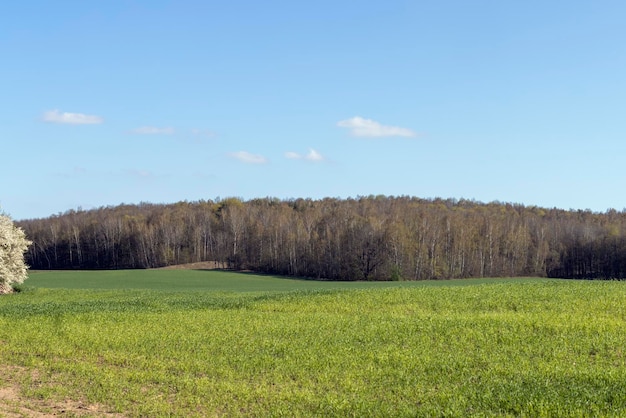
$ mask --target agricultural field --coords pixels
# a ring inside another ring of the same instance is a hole
[[[558,416],[625,416],[626,408],[626,283],[535,279],[508,279],[408,282],[321,282],[215,271],[142,270],[138,271],[69,272],[33,272],[21,292],[0,298],[0,416],[109,416],[113,417],[168,416]]]

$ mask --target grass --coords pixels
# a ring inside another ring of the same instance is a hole
[[[283,276],[264,275],[216,270],[102,270],[98,271],[41,271],[31,272],[30,277],[25,284],[26,287],[68,289],[109,289],[113,290],[132,289],[141,289],[173,291],[211,291],[234,292],[271,292],[305,290],[352,289],[391,287],[437,286],[464,285],[487,283],[495,279],[473,279],[438,281],[406,282],[345,282],[287,278]],[[500,281],[517,281],[521,279],[496,279]]]
[[[495,280],[459,283],[455,281],[400,284],[325,283],[218,272],[154,272],[35,273],[22,293],[0,298],[0,367],[23,370],[19,381],[26,398],[52,400],[79,399],[127,416],[579,416],[626,416],[626,283],[537,280]],[[121,289],[102,289],[102,280],[115,277]],[[88,289],[52,289],[53,282],[63,282]]]

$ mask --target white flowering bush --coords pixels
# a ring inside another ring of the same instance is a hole
[[[27,278],[27,271],[28,267],[25,263],[24,258],[24,254],[27,250],[31,242],[27,240],[23,230],[15,226],[13,222],[9,216],[0,213],[0,294],[11,293],[13,290],[13,285],[20,284]]]

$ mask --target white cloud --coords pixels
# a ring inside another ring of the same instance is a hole
[[[326,159],[318,152],[310,147],[308,154],[304,155],[300,154],[296,152],[292,152],[290,151],[285,153],[284,156],[289,159],[294,159],[298,160],[303,159],[314,162],[320,162]]]
[[[79,113],[61,112],[58,110],[45,111],[42,117],[43,121],[51,123],[68,124],[78,125],[83,124],[99,124],[103,123],[103,118],[93,115],[88,115]]]
[[[324,160],[324,158],[320,153],[313,149],[309,149],[309,152],[304,158],[307,160],[315,162],[319,162]]]
[[[170,127],[163,127],[163,128],[148,126],[144,126],[131,130],[130,132],[135,134],[146,135],[161,135],[159,134],[169,135],[174,134],[175,130]]]
[[[394,136],[407,137],[415,137],[416,133],[409,129],[399,127],[383,125],[373,120],[355,116],[355,117],[337,122],[337,126],[350,129],[350,135],[358,137],[390,137]]]
[[[250,153],[245,151],[239,151],[230,154],[230,156],[244,163],[255,164],[263,164],[269,162],[264,156]]]
[[[288,159],[302,159],[302,155],[298,154],[299,153],[288,151],[290,152],[287,152],[283,155]]]
[[[127,169],[129,170],[125,170],[125,174],[132,177],[144,179],[149,179],[155,177],[154,173],[150,171],[146,170],[138,169]]]

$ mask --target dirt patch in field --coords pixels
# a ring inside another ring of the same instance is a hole
[[[210,270],[222,268],[224,267],[217,262],[213,261],[208,261],[204,262],[200,262],[184,264],[176,265],[169,266],[160,268],[160,269],[171,270],[181,270],[185,269],[198,270]]]
[[[107,412],[107,408],[101,405],[72,400],[54,401],[28,398],[22,395],[18,381],[20,377],[30,374],[33,378],[32,380],[36,381],[37,372],[33,372],[21,367],[11,366],[2,366],[3,373],[0,377],[0,417],[13,418],[41,418],[64,417],[99,417],[122,418],[125,416],[121,414]]]

